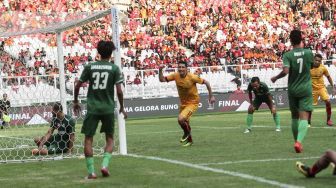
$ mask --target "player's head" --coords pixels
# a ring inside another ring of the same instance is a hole
[[[104,41],[102,40],[98,42],[97,49],[98,52],[101,57],[102,60],[106,59],[110,59],[111,56],[113,51],[115,50],[115,47],[112,41]]]
[[[260,86],[260,81],[259,77],[252,77],[251,80],[251,85],[253,89],[258,89]]]
[[[314,67],[319,67],[322,62],[322,55],[317,53],[316,55],[315,53],[314,60]]]
[[[181,77],[185,77],[187,73],[187,62],[183,61],[179,61],[178,64],[178,71]]]
[[[295,30],[297,29],[293,30],[290,32],[290,41],[293,46],[296,45],[302,44],[301,43],[302,39],[302,32],[299,30]]]
[[[52,112],[53,117],[57,117],[58,118],[63,115],[63,108],[61,104],[62,103],[57,102],[53,105]]]

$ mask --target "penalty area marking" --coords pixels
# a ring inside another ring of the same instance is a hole
[[[279,187],[286,188],[302,188],[302,186],[287,184],[272,180],[264,179],[266,178],[251,175],[238,172],[230,171],[225,170],[221,169],[212,168],[195,164],[185,162],[181,161],[163,158],[151,156],[147,156],[132,154],[130,154],[126,155],[131,157],[138,158],[139,158],[157,161],[160,161],[172,164],[174,164],[191,168],[218,173],[241,178],[246,179],[247,179],[261,183],[267,184]]]

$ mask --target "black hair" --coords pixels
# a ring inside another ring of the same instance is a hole
[[[321,58],[322,59],[323,58],[321,54],[317,53],[316,52],[315,57]]]
[[[102,59],[106,59],[111,57],[113,51],[116,49],[114,43],[111,41],[106,41],[100,40],[102,41],[99,41],[97,46],[97,50],[100,55]]]
[[[184,67],[188,67],[188,63],[185,61],[179,61],[178,64],[182,64],[186,66]]]
[[[257,81],[259,84],[260,82],[260,81],[259,77],[252,77],[251,79],[251,83],[253,83]]]
[[[58,112],[60,111],[63,112],[63,108],[61,104],[62,103],[56,102],[53,106],[53,111]]]
[[[292,44],[293,45],[297,45],[301,43],[302,39],[302,32],[299,30],[295,30],[297,29],[293,30],[290,32],[290,41]]]

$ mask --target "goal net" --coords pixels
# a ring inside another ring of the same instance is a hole
[[[1,46],[0,53],[0,105],[3,105],[3,116],[0,122],[0,162],[12,162],[68,158],[83,156],[83,145],[84,137],[80,132],[83,120],[86,113],[86,88],[81,88],[79,97],[82,107],[81,114],[77,117],[73,114],[72,107],[74,84],[79,77],[85,64],[95,60],[96,53],[95,44],[100,40],[112,40],[111,10],[102,11],[73,13],[56,13],[42,14],[22,12],[6,12],[0,13],[0,39]],[[57,102],[63,104],[63,112],[74,118],[75,122],[75,134],[72,152],[68,152],[72,148],[70,136],[72,134],[70,121],[60,120],[53,121],[53,105]],[[48,150],[48,155],[32,155],[32,150],[38,148],[41,137],[46,135],[49,129],[56,129],[46,142],[42,149]],[[99,155],[104,152],[105,136],[98,133],[100,125],[94,138],[94,154]],[[116,120],[114,154],[119,152],[118,126]],[[3,96],[7,94],[7,101]],[[60,50],[59,45],[64,49]]]

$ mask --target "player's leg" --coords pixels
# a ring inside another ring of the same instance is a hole
[[[294,139],[295,143],[296,142],[298,133],[299,117],[298,104],[298,100],[294,97],[290,95],[288,95],[290,111],[291,111],[291,116],[292,120],[291,124],[292,132]]]
[[[314,90],[314,88],[312,94],[313,100],[313,104],[314,106],[318,104],[319,92],[318,90]],[[312,111],[309,112],[308,120],[308,124],[311,125],[311,123]]]
[[[110,161],[112,157],[113,146],[114,138],[113,140],[114,130],[114,126],[115,128],[114,121],[114,114],[109,114],[111,115],[103,115],[101,119],[102,122],[102,126],[100,132],[104,132],[105,133],[106,145],[105,145],[103,158],[101,172],[103,176],[104,177],[108,177],[110,174],[108,167],[110,163]]]
[[[188,146],[192,145],[193,142],[191,134],[191,128],[189,122],[190,118],[195,111],[197,110],[198,106],[198,104],[188,104],[183,107],[180,113],[178,118],[178,122],[183,129],[184,130],[184,134],[180,141],[185,144],[182,145],[184,146]]]
[[[320,93],[321,98],[325,103],[326,107],[327,119],[327,124],[328,126],[332,126],[333,124],[332,119],[331,121],[331,116],[332,112],[331,109],[331,105],[329,97],[329,95],[326,88],[322,88],[324,89],[321,89],[319,95]]]
[[[328,167],[330,163],[336,164],[336,152],[332,150],[327,150],[324,155],[321,156],[315,163],[311,168],[308,166],[300,162],[297,162],[296,164],[298,171],[305,175],[307,177],[315,177],[315,175],[324,169]],[[333,174],[336,175],[335,170],[334,168]]]
[[[96,179],[96,176],[94,170],[94,165],[93,150],[92,145],[93,141],[93,137],[96,131],[98,125],[99,119],[100,118],[96,116],[98,115],[87,114],[84,120],[81,132],[82,133],[85,135],[84,142],[84,153],[86,160],[86,164],[88,172],[88,176],[85,178],[90,179]]]
[[[276,109],[275,105],[274,105],[272,100],[270,100],[267,98],[265,102],[268,106],[273,116],[274,121],[276,126],[276,131],[280,131],[281,130],[280,127],[280,117],[277,112]]]
[[[248,114],[246,119],[246,123],[247,127],[245,131],[244,132],[244,133],[248,133],[251,132],[252,128],[253,118],[253,114],[255,110],[254,106],[255,105],[251,104],[248,109]]]
[[[306,96],[308,97],[303,97],[299,99],[299,123],[298,132],[297,141],[295,145],[295,149],[297,153],[298,153],[302,152],[303,148],[302,147],[302,143],[307,133],[308,127],[308,123],[309,111],[310,113],[313,109],[312,104],[313,100],[312,96]]]
[[[262,103],[262,99],[258,98],[260,97],[255,97],[255,98],[250,106],[249,106],[247,118],[246,120],[247,128],[244,132],[244,133],[248,133],[252,131],[253,115],[254,111],[259,109],[259,108]]]

